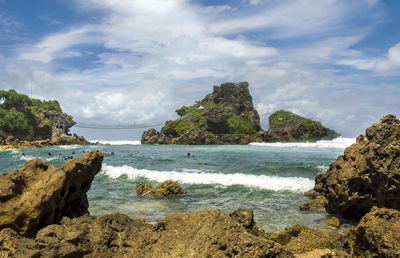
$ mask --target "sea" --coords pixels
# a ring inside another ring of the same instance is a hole
[[[36,149],[14,150],[0,150],[0,174],[21,167],[27,160],[38,158],[59,167],[65,162],[62,158],[66,156],[78,157],[93,149],[98,149],[105,154],[101,171],[95,178],[88,193],[90,213],[98,216],[117,212],[124,213],[133,218],[143,218],[150,223],[154,223],[166,216],[178,212],[185,213],[209,208],[213,209],[217,208],[229,214],[239,208],[253,210],[256,224],[268,232],[284,230],[285,227],[295,224],[301,224],[315,228],[320,227],[320,221],[330,217],[323,211],[300,211],[299,206],[309,200],[302,194],[313,188],[316,175],[325,172],[329,166],[338,156],[343,154],[344,149],[355,142],[355,138],[339,138],[329,141],[320,141],[313,143],[252,143],[245,145],[141,145],[139,141],[99,141],[103,145],[82,145],[58,146]],[[136,195],[136,186],[139,182],[148,183],[154,186],[168,179],[177,181],[188,192],[186,196],[168,199],[164,198],[141,197]],[[60,152],[62,159],[58,158]]]

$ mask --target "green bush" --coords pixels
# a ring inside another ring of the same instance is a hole
[[[9,110],[6,110],[0,107],[0,129],[14,134],[26,134],[32,136],[34,135],[34,130],[35,120],[34,116],[29,109],[24,112],[19,111],[14,107]]]

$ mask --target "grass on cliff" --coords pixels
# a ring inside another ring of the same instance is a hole
[[[279,110],[272,114],[269,118],[269,123],[270,127],[274,127],[289,126],[297,124],[301,124],[302,125],[306,128],[312,128],[317,126],[321,126],[321,124],[312,120],[293,113],[289,111]]]

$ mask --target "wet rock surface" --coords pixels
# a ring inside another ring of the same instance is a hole
[[[400,185],[400,122],[394,115],[387,115],[373,125],[366,129],[366,134],[358,137],[356,143],[345,149],[344,154],[331,164],[326,173],[317,175],[315,182],[315,190],[324,196],[328,201],[325,207],[328,212],[333,214],[337,214],[348,218],[359,219],[368,212],[374,206],[390,208],[400,210]]]
[[[78,217],[88,212],[88,202],[86,194],[90,187],[92,181],[96,174],[100,171],[103,158],[103,154],[98,151],[92,151],[82,157],[71,160],[64,163],[61,169],[36,159],[26,162],[24,166],[13,171],[0,175],[0,229],[7,228],[12,228],[21,235],[25,235],[30,236],[35,234],[39,229],[51,224],[57,223],[65,216],[73,218]]]
[[[157,185],[159,186],[153,187],[148,184],[143,184],[139,182],[136,187],[136,191],[138,196],[142,196],[161,197],[172,197],[181,196],[187,194],[187,192],[182,188],[180,186],[177,182],[171,180],[167,180]]]

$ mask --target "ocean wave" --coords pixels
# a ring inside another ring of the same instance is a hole
[[[296,177],[284,177],[248,174],[237,173],[233,174],[228,174],[197,172],[160,171],[141,169],[137,169],[126,165],[117,167],[107,165],[103,163],[102,173],[112,178],[117,178],[123,175],[127,175],[129,179],[134,180],[140,177],[144,177],[152,181],[161,182],[168,180],[173,180],[183,184],[216,184],[224,186],[241,185],[248,187],[254,187],[259,189],[275,191],[281,191],[304,192],[310,190],[314,185],[314,181],[308,178]]]
[[[59,145],[61,146],[56,146],[62,149],[70,150],[79,148],[82,146],[80,145]]]
[[[37,158],[32,156],[26,155],[22,155],[18,158],[21,160],[23,160],[28,161]]]
[[[91,140],[91,142],[99,142],[101,144],[119,145],[141,145],[141,141],[137,140],[131,141],[116,141],[100,140]]]
[[[298,142],[284,143],[280,142],[272,143],[259,143],[255,142],[248,144],[250,145],[257,146],[278,147],[300,147],[305,148],[309,147],[316,148],[338,148],[343,149],[347,147],[356,142],[356,138],[348,138],[340,137],[333,140],[322,140],[315,142]]]

